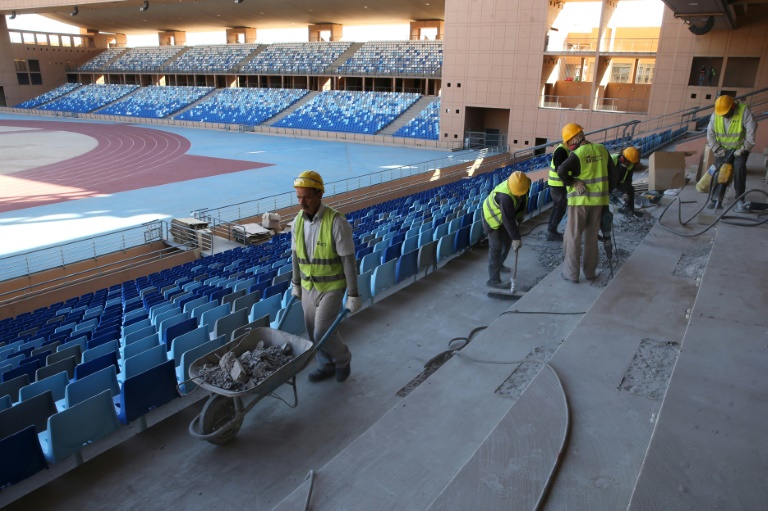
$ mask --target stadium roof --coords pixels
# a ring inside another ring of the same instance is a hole
[[[242,0],[240,4],[230,0],[148,0],[148,9],[140,10],[145,0],[103,1],[71,0],[71,4],[54,0],[9,0],[0,12],[8,14],[15,10],[19,15],[36,13],[65,23],[108,33],[144,34],[170,30],[195,32],[218,31],[228,28],[244,27],[263,28],[297,28],[309,24],[332,23],[347,25],[367,25],[400,24],[418,20],[444,19],[445,0]],[[77,15],[71,15],[77,5]]]

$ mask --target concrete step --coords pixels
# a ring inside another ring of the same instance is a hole
[[[297,110],[302,106],[310,101],[315,97],[321,93],[317,91],[310,91],[308,94],[298,101],[275,116],[271,118],[260,124],[262,126],[268,125],[272,125],[279,121],[288,116]]]
[[[414,118],[432,102],[437,98],[434,96],[423,96],[391,123],[376,134],[381,135],[393,135],[398,129],[406,124]]]

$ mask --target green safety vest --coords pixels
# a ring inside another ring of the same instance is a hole
[[[629,162],[626,167],[625,173],[619,178],[618,184],[622,184],[626,181],[627,177],[631,175],[634,164]],[[613,160],[614,164],[618,167],[620,166],[619,159],[620,154],[614,154],[610,156]]]
[[[508,186],[508,181],[505,180],[495,188],[492,191],[483,203],[483,211],[485,219],[491,229],[496,230],[502,225],[502,218],[501,209],[495,198],[496,193],[503,193],[510,196],[513,200],[514,208],[518,209],[518,198],[511,193]],[[526,208],[524,206],[521,211],[516,214],[516,219],[519,223],[524,217]],[[523,200],[527,201],[527,195]]]
[[[589,143],[579,147],[575,150],[580,162],[580,175],[575,178],[584,182],[586,186],[585,194],[577,194],[572,186],[567,187],[567,206],[601,206],[609,204],[609,184],[607,168],[607,161],[610,156],[605,147],[599,144]]]
[[[715,115],[714,131],[717,142],[719,142],[721,146],[727,150],[732,149],[736,149],[742,146],[745,138],[745,131],[743,125],[743,114],[745,107],[743,103],[738,103],[735,111],[730,120],[729,126],[726,132],[723,116]]]
[[[553,156],[550,162],[550,167],[548,179],[548,185],[551,186],[562,187],[563,185],[562,181],[556,171],[556,167],[554,161],[554,151]],[[559,148],[564,148],[569,155],[570,151],[566,145],[561,143],[555,149],[556,152]]]
[[[304,237],[304,215],[300,213],[297,217],[294,227],[294,237],[302,287],[307,290],[311,290],[314,286],[320,293],[338,289],[343,289],[347,286],[341,257],[335,251],[332,232],[334,219],[338,212],[331,208],[326,206],[323,215],[312,260],[308,258]]]

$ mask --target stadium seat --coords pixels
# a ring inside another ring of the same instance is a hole
[[[116,417],[110,389],[106,390],[60,412],[50,416],[48,420],[47,433],[40,436],[44,454],[49,463],[57,463],[70,456],[75,455],[77,466],[82,463],[81,449],[87,444],[100,439],[119,429],[119,424]]]

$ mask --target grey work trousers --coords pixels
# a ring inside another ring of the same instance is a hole
[[[582,236],[583,238],[583,269],[585,277],[590,280],[595,278],[599,255],[598,250],[598,234],[600,227],[603,206],[568,206],[568,217],[563,242],[565,257],[563,274],[565,278],[574,281],[579,281],[582,256]]]
[[[315,343],[321,339],[341,311],[344,289],[330,291],[323,293],[314,288],[309,291],[302,289],[302,304],[307,332],[310,340]],[[320,369],[327,372],[333,371],[337,368],[344,368],[350,363],[351,353],[343,342],[338,331],[334,331],[320,349],[315,353]]]
[[[489,281],[496,282],[501,282],[500,273],[501,269],[509,254],[512,240],[506,229],[503,225],[496,229],[491,229],[484,222],[484,227],[488,237],[489,249],[489,261],[488,265]]]

